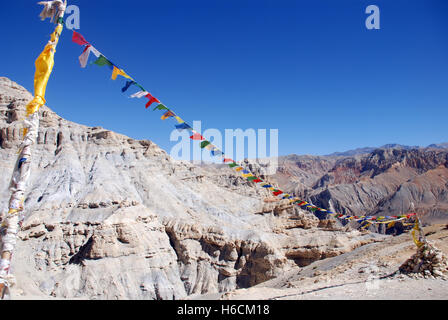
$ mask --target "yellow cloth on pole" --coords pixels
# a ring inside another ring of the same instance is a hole
[[[417,230],[420,234],[422,232],[419,224],[419,220],[417,218],[414,225],[414,227],[411,232],[412,234],[412,235],[414,242],[418,248],[419,248],[424,245],[424,243],[420,241],[418,237],[416,235]]]
[[[62,31],[63,27],[61,24],[58,24],[51,36],[51,39],[37,59],[36,58],[35,65],[36,69],[34,81],[34,99],[30,102],[28,104],[26,108],[28,117],[38,111],[45,103],[45,99],[46,87],[54,65],[54,55],[56,50],[56,46],[59,40],[59,37]]]
[[[50,76],[53,69],[54,63],[54,55],[56,51],[56,47],[58,43],[60,35],[63,29],[63,24],[58,24],[55,29],[51,36],[50,42],[47,44],[42,52],[38,57],[35,62],[35,68],[36,68],[34,80],[34,96],[33,100],[28,103],[26,107],[26,116],[28,117],[33,114],[39,111],[40,107],[41,107],[46,103],[45,96],[47,84]],[[27,128],[23,128],[23,137],[27,134],[28,130]]]

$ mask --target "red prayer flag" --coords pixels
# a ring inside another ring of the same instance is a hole
[[[226,157],[223,161],[224,163],[231,162],[236,162],[234,160],[227,158]]]
[[[256,179],[252,181],[256,183],[262,182],[262,180],[260,179]]]
[[[277,196],[283,193],[283,192],[279,190],[280,191],[273,192],[273,195]]]
[[[161,103],[158,99],[154,97],[153,97],[149,92],[146,96],[147,99],[148,97],[149,101],[146,105],[146,108],[149,108],[150,105],[155,102],[160,103]]]
[[[82,46],[83,45],[89,45],[89,44],[81,34],[73,30],[73,34],[72,39],[73,42],[78,44]]]
[[[193,140],[201,140],[199,141],[206,140],[198,133],[196,133],[191,136],[189,137]]]

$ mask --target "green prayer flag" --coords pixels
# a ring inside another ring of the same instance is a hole
[[[247,180],[252,181],[257,179],[257,177],[253,176],[249,177],[248,176]]]
[[[205,148],[207,146],[211,144],[211,142],[207,141],[202,141],[200,146],[201,148]]]
[[[229,167],[233,168],[234,167],[238,166],[237,163],[232,163],[228,165],[230,166]]]
[[[93,63],[99,66],[104,66],[108,65],[109,66],[113,66],[113,64],[102,55]]]
[[[158,106],[154,108],[154,112],[156,110],[169,110],[165,105],[161,104],[160,104]]]

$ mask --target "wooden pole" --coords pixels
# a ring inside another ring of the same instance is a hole
[[[0,273],[0,298],[4,299],[9,287],[14,284],[14,279],[10,271],[10,266],[19,228],[20,215],[23,211],[25,191],[27,182],[30,175],[31,157],[31,148],[35,143],[37,138],[39,126],[39,117],[38,110],[45,102],[44,96],[47,83],[52,70],[54,59],[54,55],[63,27],[63,19],[66,9],[67,1],[57,0],[55,1],[41,2],[44,6],[48,17],[53,15],[56,20],[57,27],[51,37],[52,38],[36,61],[36,66],[35,83],[35,94],[34,98],[27,106],[27,118],[25,122],[26,126],[24,130],[24,139],[20,147],[20,152],[13,173],[10,184],[11,196],[9,202],[9,211],[1,226],[3,230],[1,238]]]

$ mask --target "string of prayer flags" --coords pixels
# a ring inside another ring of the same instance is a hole
[[[161,118],[163,120],[173,117],[178,123],[175,127],[179,130],[189,129],[194,134],[189,137],[193,140],[201,141],[200,148],[209,150],[213,156],[221,155],[223,158],[223,162],[236,171],[241,173],[244,178],[251,182],[258,183],[262,187],[272,192],[273,195],[279,197],[279,200],[284,199],[289,199],[290,203],[293,203],[316,214],[317,211],[339,219],[345,219],[357,221],[362,223],[366,222],[365,227],[374,223],[391,223],[391,220],[396,221],[404,219],[408,219],[417,214],[413,213],[399,216],[382,216],[378,217],[372,216],[350,216],[336,213],[318,207],[275,188],[270,184],[255,176],[249,171],[238,165],[234,160],[225,157],[224,153],[215,146],[209,141],[205,140],[201,134],[195,131],[182,119],[169,109],[137,83],[123,70],[119,68],[110,61],[90,44],[82,35],[74,31],[72,41],[82,46],[86,46],[83,52],[79,58],[81,66],[84,68],[87,64],[88,59],[91,52],[95,54],[97,58],[93,63],[99,66],[109,66],[112,70],[112,79],[114,80],[120,75],[130,80],[126,82],[126,86],[122,88],[122,92],[126,92],[133,84],[142,90],[129,96],[132,98],[140,98],[145,97],[149,99],[146,108],[148,108],[154,103],[158,103],[154,110],[159,110],[166,111]]]

